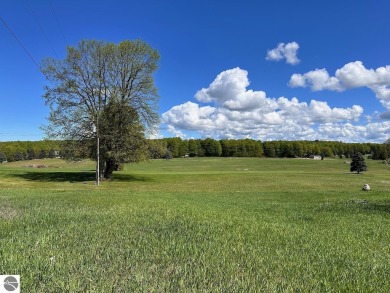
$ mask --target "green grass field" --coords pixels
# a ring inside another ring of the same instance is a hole
[[[368,172],[358,175],[349,173],[349,166],[342,160],[331,159],[320,161],[296,159],[212,158],[156,160],[136,165],[126,165],[125,170],[115,173],[113,180],[94,187],[94,162],[66,163],[59,160],[32,161],[4,164],[0,166],[0,274],[21,274],[22,292],[390,292],[390,170],[385,164],[368,160]],[[28,168],[32,164],[46,164],[48,168]],[[366,182],[372,189],[369,193],[361,190]]]

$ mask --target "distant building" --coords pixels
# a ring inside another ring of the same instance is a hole
[[[316,160],[320,160],[323,158],[319,155],[310,155],[310,157],[308,158]]]

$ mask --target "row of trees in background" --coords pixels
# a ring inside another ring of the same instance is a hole
[[[61,149],[61,141],[56,141],[44,140],[42,141],[26,141],[4,142],[0,142],[0,163],[6,161],[12,162],[13,161],[17,161],[37,159],[52,158],[58,157],[60,155],[59,152]]]
[[[376,144],[378,143],[347,143],[332,141],[269,141],[263,142],[251,139],[229,140],[231,139],[216,140],[209,138],[203,139],[196,139],[184,140],[177,137],[149,141],[149,150],[152,158],[161,158],[167,155],[173,157],[182,157],[187,155],[191,157],[196,156],[249,157],[289,158],[300,157],[307,157],[311,155],[320,155],[323,157],[328,157],[351,158],[356,153],[368,154],[372,159],[385,160],[390,156],[390,143]]]
[[[263,157],[263,149],[262,142],[250,139],[234,140],[215,140],[211,138],[201,139],[195,139],[183,140],[178,137],[170,138],[151,140],[148,141],[149,151],[151,158],[174,158],[187,156],[192,157],[217,157],[221,156],[226,157]]]
[[[175,138],[153,139],[146,140],[146,146],[145,157],[153,159],[165,158],[166,159],[184,157],[259,157],[282,158],[307,157],[311,155],[320,155],[325,157],[351,158],[355,153],[368,154],[370,158],[378,160],[386,160],[390,155],[390,143],[377,144],[375,143],[347,143],[331,141],[269,141],[263,142],[250,139],[245,139],[233,140],[229,139],[217,140],[209,138],[203,139],[194,139],[184,140],[175,136]],[[43,158],[53,158],[59,156],[63,158],[92,158],[95,156],[84,151],[77,154],[71,153],[67,147],[70,143],[64,143],[60,141],[56,141],[44,140],[45,141],[27,142],[0,142],[0,161],[14,161]],[[79,150],[86,150],[80,147]]]

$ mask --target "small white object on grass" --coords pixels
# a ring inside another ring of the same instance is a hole
[[[368,184],[364,184],[363,188],[361,188],[363,189],[361,190],[368,191],[370,190],[370,186]]]

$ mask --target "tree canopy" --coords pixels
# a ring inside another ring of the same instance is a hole
[[[142,41],[126,41],[116,44],[92,40],[82,40],[77,47],[68,46],[65,60],[57,60],[49,57],[43,61],[42,70],[49,82],[45,88],[44,98],[50,109],[49,124],[44,128],[49,137],[63,140],[69,142],[69,146],[78,147],[87,146],[91,157],[94,153],[96,148],[92,141],[101,138],[101,151],[102,165],[101,174],[106,178],[110,178],[114,165],[126,162],[135,162],[142,159],[145,146],[141,143],[146,131],[152,131],[158,121],[157,107],[158,101],[157,89],[154,84],[153,74],[157,69],[159,58],[158,52]],[[70,153],[78,153],[79,149]]]
[[[346,143],[334,141],[270,141],[262,142],[257,140],[247,139],[225,139],[213,141],[209,139],[190,139],[186,140],[178,137],[173,138],[151,139],[141,140],[142,136],[142,129],[143,125],[139,123],[139,118],[132,112],[127,113],[128,117],[134,117],[131,119],[118,119],[122,114],[118,113],[114,116],[106,113],[114,111],[107,109],[100,115],[107,115],[111,118],[100,124],[102,129],[108,129],[113,130],[110,125],[116,121],[121,121],[126,122],[129,129],[133,124],[132,131],[139,134],[125,137],[129,140],[132,138],[139,147],[137,152],[133,154],[141,156],[146,156],[153,159],[166,158],[168,150],[171,158],[187,156],[192,157],[218,156],[219,150],[218,143],[222,150],[221,157],[260,157],[281,158],[290,157],[295,158],[310,157],[310,155],[324,155],[325,158],[350,158],[358,152],[366,155],[367,159],[380,160],[386,160],[390,151],[390,144],[364,143]],[[71,142],[63,141],[44,140],[42,141],[26,141],[0,142],[0,151],[6,155],[8,162],[28,159],[28,150],[33,149],[36,154],[40,154],[43,149],[48,158],[62,157],[65,158],[69,157],[78,159],[95,158],[94,140],[84,140],[77,148],[73,147],[71,155],[67,146]],[[112,143],[116,143],[115,136],[108,135],[107,137],[101,136],[104,148],[105,141]],[[211,143],[215,145],[217,152],[213,152],[209,149],[206,154],[206,147]],[[123,156],[123,160],[127,160],[128,156],[123,153],[118,155]],[[131,147],[132,142],[128,143],[126,141],[126,146]],[[124,144],[123,137],[118,143]],[[145,149],[146,154],[142,153]]]

